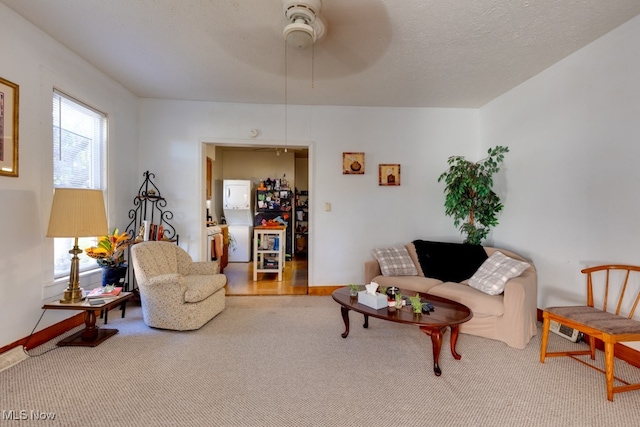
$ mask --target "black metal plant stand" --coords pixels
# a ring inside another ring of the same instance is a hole
[[[179,237],[174,227],[170,222],[173,218],[173,213],[166,209],[167,201],[162,195],[160,190],[151,179],[156,177],[153,173],[147,171],[143,174],[144,180],[139,188],[138,193],[133,200],[134,207],[130,210],[128,215],[131,221],[125,230],[133,240],[133,245],[144,240],[141,232],[141,228],[145,221],[157,228],[162,227],[163,231],[162,235],[157,237],[155,240],[161,240],[170,241],[178,243]],[[129,260],[128,264],[127,277],[125,281],[125,291],[134,291],[137,287],[135,283],[135,277],[132,264]],[[127,259],[131,260],[130,253],[131,244],[127,251]]]

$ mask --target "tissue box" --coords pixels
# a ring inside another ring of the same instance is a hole
[[[388,305],[387,300],[387,296],[376,292],[375,295],[371,295],[365,290],[358,292],[358,302],[369,307],[376,309],[386,308]]]

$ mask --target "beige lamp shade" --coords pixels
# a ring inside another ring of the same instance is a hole
[[[103,194],[102,190],[67,188],[57,188],[55,190],[47,233],[47,237],[91,237],[104,235],[108,233],[108,227]]]

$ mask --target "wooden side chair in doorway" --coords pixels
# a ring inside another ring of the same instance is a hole
[[[597,370],[602,370],[575,357],[588,354],[595,360],[596,338],[602,341],[604,345],[607,398],[612,402],[614,393],[640,389],[640,384],[630,384],[614,376],[614,347],[619,342],[640,341],[640,321],[632,319],[640,299],[640,266],[622,265],[601,265],[581,270],[587,277],[587,305],[580,306],[548,307],[543,312],[543,324],[540,359],[543,364],[546,357],[568,356]],[[578,351],[547,352],[549,329],[551,320],[580,331],[589,337],[590,350]],[[614,379],[625,385],[614,387]],[[609,298],[614,302],[609,310]],[[594,302],[597,298],[599,308],[596,308]],[[594,293],[594,288],[600,289],[598,293]],[[626,316],[621,313],[628,313]]]

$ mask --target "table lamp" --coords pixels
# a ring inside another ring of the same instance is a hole
[[[103,235],[108,232],[104,199],[102,190],[67,188],[56,188],[54,195],[47,234],[46,237],[71,237],[75,238],[73,247],[69,252],[72,256],[68,286],[60,303],[76,303],[83,300],[82,292],[79,286],[79,256],[82,252],[78,245],[78,237],[93,237]]]

